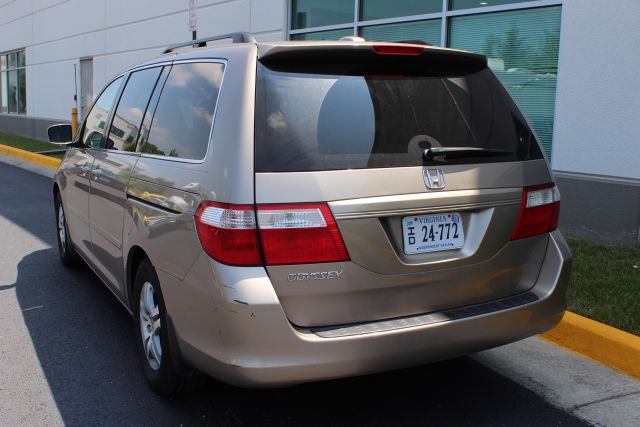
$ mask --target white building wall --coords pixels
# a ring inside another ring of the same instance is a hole
[[[25,47],[27,70],[27,116],[69,120],[75,91],[73,63],[79,71],[79,58],[93,57],[94,92],[99,91],[109,78],[125,68],[159,54],[161,49],[170,44],[189,40],[191,36],[188,26],[188,0],[0,0],[0,53]],[[198,0],[198,38],[236,31],[250,31],[260,40],[282,40],[286,33],[286,0]]]
[[[595,174],[617,177],[640,179],[640,30],[640,0],[565,0],[563,4],[555,127],[553,146],[553,168],[560,171]]]

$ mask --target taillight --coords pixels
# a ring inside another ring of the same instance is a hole
[[[329,208],[326,204],[309,204],[281,205],[258,205],[257,215],[263,254],[267,265],[295,264],[329,262],[348,261],[349,257],[337,225]]]
[[[266,265],[294,264],[348,261],[349,257],[335,220],[327,204],[319,203],[257,205],[257,223],[253,205],[232,205],[210,202],[202,202],[195,215],[197,232],[203,248],[210,257],[224,264],[243,266],[262,265],[262,256]]]
[[[373,49],[377,54],[392,55],[406,55],[415,56],[420,54],[427,48],[423,46],[411,45],[384,45],[373,45]]]
[[[262,264],[255,219],[255,213],[253,205],[233,205],[206,201],[201,203],[195,214],[195,223],[198,236],[203,249],[210,257],[224,264],[240,266],[256,266]]]
[[[560,194],[554,182],[542,185],[527,187],[523,188],[523,196],[521,208],[517,222],[510,239],[515,240],[550,232],[557,228],[560,208]]]

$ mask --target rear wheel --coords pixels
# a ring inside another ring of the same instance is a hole
[[[69,235],[65,211],[61,199],[59,192],[55,197],[54,203],[56,215],[56,225],[59,255],[63,264],[68,267],[76,267],[81,264],[81,259],[73,247]]]
[[[200,383],[203,377],[195,371],[184,367],[179,362],[179,350],[170,338],[167,313],[156,272],[150,262],[145,259],[138,267],[134,283],[134,329],[138,351],[141,361],[144,374],[152,389],[159,394],[168,396],[180,394],[190,391],[195,385]]]

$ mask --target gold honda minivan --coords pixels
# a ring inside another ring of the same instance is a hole
[[[85,261],[132,315],[144,374],[156,392],[168,395],[186,390],[205,374],[235,385],[255,387],[278,386],[385,371],[463,355],[512,342],[550,329],[562,318],[572,257],[557,227],[560,197],[548,164],[531,127],[481,55],[419,44],[369,42],[353,37],[338,41],[257,43],[250,34],[236,33],[169,47],[163,55],[116,75],[99,95],[75,136],[67,124],[49,128],[50,140],[70,146],[53,182],[60,258],[69,267]]]

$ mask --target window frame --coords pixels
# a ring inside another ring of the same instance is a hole
[[[441,19],[440,46],[448,47],[449,18],[464,15],[473,15],[486,13],[528,9],[551,6],[562,6],[565,0],[533,0],[524,2],[490,6],[486,6],[464,9],[452,10],[450,6],[450,0],[442,0],[442,6],[441,11],[432,13],[371,20],[361,20],[361,3],[367,0],[354,0],[354,21],[349,23],[330,25],[315,27],[309,27],[301,29],[292,29],[292,4],[293,0],[287,0],[287,12],[286,39],[290,40],[293,35],[317,32],[330,30],[349,29],[353,30],[353,36],[359,36],[361,28],[367,26],[428,20]]]
[[[105,91],[112,83],[121,78],[123,79],[123,83],[119,88],[114,101],[114,106],[107,117],[105,122],[104,135],[107,139],[111,127],[111,123],[115,109],[122,93],[124,86],[128,79],[129,72],[124,72],[115,76],[107,82],[95,98],[92,103],[85,116],[79,129],[76,134],[71,146],[72,147],[78,144],[81,148],[91,150],[107,150],[103,148],[91,147],[84,144],[84,133],[86,130],[86,122],[94,108],[96,103]]]
[[[223,65],[223,70],[222,77],[220,81],[220,87],[214,108],[212,118],[212,122],[208,138],[206,151],[202,159],[193,159],[145,153],[136,152],[131,154],[136,154],[141,157],[157,159],[182,163],[198,164],[202,164],[208,157],[211,145],[211,140],[215,126],[218,109],[221,96],[224,86],[224,82],[227,71],[228,60],[223,58],[199,58],[195,59],[186,59],[169,62],[171,66],[188,63],[218,63]],[[170,72],[167,77],[163,82],[163,86],[158,98],[158,104],[162,96],[162,92],[164,89],[164,85],[170,74]],[[130,70],[129,72],[132,72],[157,65],[155,64],[149,66]],[[156,104],[151,120],[151,130],[156,111]],[[153,97],[153,92],[151,96]]]
[[[0,92],[7,92],[7,112],[0,112],[0,114],[5,115],[26,116],[27,114],[26,73],[27,66],[26,63],[26,48],[21,48],[2,52],[0,52],[0,56],[5,57],[4,68],[0,68],[0,75],[4,74],[6,77],[6,87],[0,88]],[[16,77],[17,103],[15,112],[11,112],[9,106],[9,74],[12,72],[16,72]],[[21,70],[25,76],[25,89],[24,112],[21,112],[20,97],[22,86],[20,82],[20,74]],[[11,55],[16,55],[15,60],[15,65],[10,65],[9,56]],[[23,59],[24,57],[24,65],[20,65],[20,61],[18,59],[19,53]],[[0,83],[1,85],[2,79],[1,78]]]
[[[105,131],[107,140],[112,132],[113,122],[117,110],[121,101],[122,96],[126,88],[133,73],[153,68],[161,68],[161,69],[156,81],[147,101],[147,104],[142,116],[142,122],[150,106],[150,102],[162,77],[163,68],[166,66],[171,66],[171,62],[167,64],[163,62],[164,63],[158,63],[143,67],[130,70],[124,73],[120,74],[120,76],[124,77],[124,82],[116,96],[116,100],[113,108],[109,115]],[[114,152],[122,154],[135,155],[137,156],[141,154],[137,151],[138,147],[138,143],[140,136],[140,128],[135,141],[135,151],[128,151],[105,148],[88,148],[95,150]],[[109,84],[105,85],[105,89],[107,87],[114,81],[119,77],[115,77]],[[87,114],[87,118],[93,109],[93,103]],[[83,132],[84,130],[84,122],[83,124]],[[96,99],[97,100],[99,98],[100,94]]]

